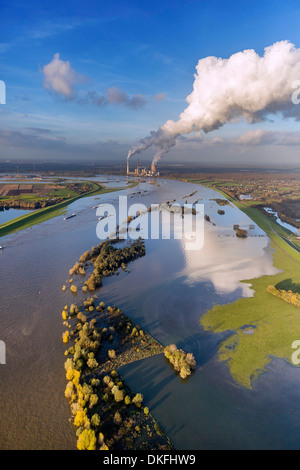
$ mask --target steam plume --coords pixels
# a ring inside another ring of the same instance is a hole
[[[178,121],[169,120],[156,131],[152,131],[150,135],[139,141],[137,145],[131,148],[128,154],[128,158],[155,145],[156,151],[153,162],[155,163],[175,145],[178,136],[188,134],[195,131],[201,131],[206,133],[219,128],[228,122],[243,118],[250,123],[265,120],[269,114],[281,113],[285,117],[299,117],[291,99],[293,91],[293,83],[300,78],[300,50],[288,41],[280,41],[266,48],[261,58],[254,50],[247,50],[234,54],[228,59],[209,57],[199,60],[196,70],[192,93],[186,98],[188,105],[180,115]]]

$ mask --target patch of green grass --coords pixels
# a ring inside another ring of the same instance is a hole
[[[270,284],[283,285],[300,284],[300,264],[292,257],[272,242],[272,246],[275,250],[274,255],[274,266],[284,271],[272,276],[266,276],[246,281],[251,283],[255,292],[254,297],[240,299],[231,304],[220,306],[215,306],[202,317],[200,322],[205,329],[216,332],[232,331],[232,335],[221,344],[218,352],[220,360],[227,362],[232,377],[240,384],[251,389],[253,380],[261,373],[274,356],[285,359],[290,362],[292,351],[291,346],[293,341],[300,338],[300,309],[281,300],[269,294],[266,290]],[[242,328],[248,325],[253,326],[253,334],[246,334]]]
[[[66,207],[82,197],[93,196],[93,195],[109,193],[109,192],[118,191],[126,188],[106,188],[102,186],[97,183],[93,183],[93,190],[87,193],[70,198],[55,205],[36,210],[0,225],[0,237],[28,228],[33,225],[38,224],[62,214]]]
[[[60,197],[64,198],[71,197],[75,197],[79,194],[75,191],[70,189],[71,188],[65,187],[67,188],[58,188],[49,192],[54,196],[52,197]]]
[[[244,212],[259,226],[267,233],[271,240],[271,246],[274,250],[273,258],[274,266],[281,271],[277,274],[243,281],[251,284],[255,293],[253,297],[240,299],[233,303],[221,306],[215,306],[201,318],[200,322],[204,329],[215,333],[228,331],[233,333],[219,346],[218,356],[221,361],[226,361],[232,376],[236,382],[247,388],[251,388],[253,382],[271,361],[273,356],[285,359],[291,363],[292,347],[293,340],[300,339],[300,309],[281,300],[269,294],[266,290],[269,285],[295,287],[300,285],[300,258],[299,247],[287,238],[291,233],[255,208],[235,200],[223,192],[218,191]],[[245,334],[245,328],[249,325],[251,334]]]

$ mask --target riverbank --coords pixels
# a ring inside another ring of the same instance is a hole
[[[217,191],[231,203],[234,204],[237,208],[243,212],[259,226],[268,236],[271,239],[286,252],[300,262],[300,258],[295,251],[300,254],[300,244],[290,237],[295,235],[289,230],[285,228],[274,220],[275,219],[264,213],[255,206],[255,204],[260,204],[259,202],[255,203],[255,201],[249,200],[244,200],[243,202],[234,198],[223,189],[222,190],[217,187],[211,182],[206,181],[197,183]]]
[[[93,183],[98,187],[90,192],[74,197],[69,198],[60,203],[40,209],[38,209],[25,215],[16,218],[5,223],[0,226],[0,237],[14,233],[25,229],[37,224],[39,224],[45,221],[63,214],[65,209],[71,204],[77,200],[86,197],[99,195],[121,190],[124,189],[129,189],[135,187],[137,183],[134,182],[126,187],[122,188],[108,188],[95,182]]]
[[[288,239],[290,232],[263,214],[249,203],[241,202],[236,200],[223,191],[217,191],[253,220],[268,236],[271,241],[270,246],[273,251],[273,264],[280,272],[275,275],[245,280],[244,282],[250,283],[254,292],[253,297],[240,299],[233,303],[221,306],[217,305],[203,315],[200,322],[205,330],[217,333],[233,331],[228,338],[220,344],[218,352],[219,360],[226,362],[234,381],[247,388],[252,388],[254,380],[263,372],[274,357],[282,358],[291,363],[292,342],[300,337],[299,313],[293,305],[283,304],[281,300],[269,294],[267,288],[271,284],[278,288],[292,290],[299,293],[300,279],[300,249]]]
[[[164,345],[174,343],[179,347],[194,354],[197,364],[195,372],[184,384],[161,353],[118,369],[120,381],[125,381],[132,391],[139,392],[144,396],[144,404],[178,449],[247,448],[300,448],[298,389],[300,385],[300,371],[280,360],[273,361],[267,373],[255,382],[253,391],[236,386],[223,362],[219,362],[216,357],[220,336],[204,332],[199,322],[200,315],[216,304],[231,302],[249,292],[248,286],[239,284],[240,279],[258,276],[262,273],[273,273],[271,252],[262,250],[267,244],[267,237],[261,237],[259,228],[251,231],[247,240],[237,239],[232,229],[233,223],[240,223],[243,227],[249,224],[245,215],[235,208],[227,207],[225,216],[217,216],[218,205],[212,199],[223,197],[201,186],[196,187],[179,182],[159,180],[160,186],[143,183],[128,193],[149,189],[148,195],[142,198],[137,195],[129,201],[135,203],[144,202],[146,207],[153,202],[162,203],[169,199],[184,202],[182,197],[198,189],[192,200],[204,203],[216,226],[206,223],[205,250],[187,253],[179,240],[145,240],[146,256],[127,266],[131,273],[121,270],[119,274],[103,280],[103,287],[96,293],[106,306],[116,306],[145,331]],[[76,201],[76,212],[81,215],[65,223],[62,216],[13,236],[8,247],[0,253],[2,265],[7,267],[2,286],[4,293],[1,312],[1,338],[7,345],[8,366],[1,368],[1,396],[2,406],[1,449],[76,449],[75,426],[68,421],[71,415],[69,403],[63,394],[67,384],[64,371],[65,352],[69,345],[62,343],[61,334],[68,329],[62,326],[61,311],[65,304],[81,303],[81,298],[91,294],[81,294],[81,288],[88,277],[72,276],[79,291],[74,295],[70,290],[68,268],[73,266],[79,255],[99,243],[95,230],[96,223],[94,205],[107,202],[117,204],[119,192]],[[68,213],[75,212],[74,205],[69,207]],[[68,288],[64,293],[61,289],[65,282]],[[126,180],[117,186],[126,186]]]

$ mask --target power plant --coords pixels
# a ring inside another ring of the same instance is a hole
[[[148,176],[152,177],[155,176],[159,176],[159,172],[157,171],[155,163],[152,163],[150,169],[148,171],[146,167],[140,167],[139,164],[139,160],[137,160],[137,164],[135,169],[132,173],[130,170],[129,165],[129,159],[127,159],[127,175],[140,176],[144,176],[142,177]]]

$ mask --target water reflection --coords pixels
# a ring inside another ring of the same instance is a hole
[[[278,272],[273,266],[272,259],[266,249],[269,245],[268,238],[257,238],[237,239],[234,235],[230,238],[222,238],[218,236],[216,232],[210,232],[209,236],[205,237],[205,246],[203,250],[193,252],[184,250],[184,242],[181,247],[184,251],[186,265],[183,272],[179,274],[186,277],[185,283],[190,286],[196,286],[199,282],[208,281],[212,283],[217,294],[227,294],[233,292],[240,286],[243,296],[250,296],[253,294],[249,284],[239,282],[242,280],[251,279],[264,275],[271,275]]]
[[[142,202],[146,205],[173,200],[182,203],[185,195],[198,191],[188,202],[194,202],[200,198],[213,222],[205,224],[205,246],[199,253],[186,251],[184,242],[179,240],[146,240],[146,257],[136,260],[129,268],[130,274],[124,272],[104,280],[103,288],[96,294],[107,303],[118,305],[133,319],[165,345],[173,342],[195,354],[198,368],[191,380],[182,384],[161,355],[126,367],[123,372],[133,389],[142,392],[152,411],[179,448],[225,448],[233,443],[241,447],[261,422],[263,426],[271,416],[278,428],[280,420],[269,413],[270,407],[264,411],[264,373],[259,380],[260,390],[252,392],[241,390],[232,385],[225,366],[214,359],[219,343],[226,335],[211,335],[201,329],[199,316],[214,305],[232,302],[242,296],[251,294],[250,286],[239,281],[264,274],[272,274],[272,254],[266,250],[268,241],[256,227],[247,240],[237,240],[232,229],[234,222],[244,227],[249,226],[249,219],[235,208],[226,206],[224,216],[217,215],[216,192],[199,186],[175,181],[158,180],[154,185],[148,180],[139,183],[137,187],[118,192],[101,195],[101,200],[90,197],[77,200],[67,210],[78,215],[67,221],[60,216],[26,230],[0,239],[7,247],[0,256],[1,299],[0,304],[1,338],[7,344],[7,365],[1,368],[1,415],[0,448],[73,448],[75,443],[74,429],[68,421],[70,408],[64,398],[64,346],[61,340],[62,331],[61,312],[64,305],[74,301],[74,296],[68,291],[64,293],[61,288],[68,278],[68,270],[83,252],[99,242],[96,235],[97,216],[93,206],[104,202],[116,204],[119,194],[131,196],[130,202]],[[109,178],[100,174],[101,181],[119,182],[123,188],[128,178]],[[286,417],[285,430],[291,434],[294,430],[294,420]],[[249,439],[249,445],[259,445],[261,436]],[[276,406],[280,400],[278,393],[272,397],[272,406]],[[275,425],[264,442],[269,442],[276,432]],[[79,302],[82,296],[79,292],[75,297]],[[283,443],[280,435],[274,442]]]

